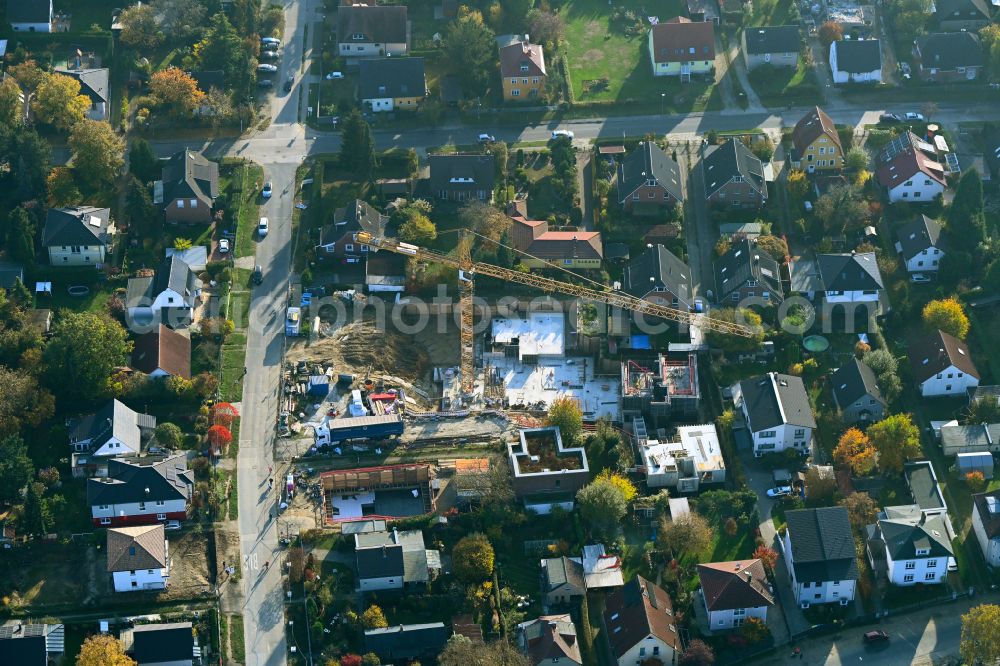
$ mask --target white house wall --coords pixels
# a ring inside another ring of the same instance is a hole
[[[987,564],[992,567],[1000,567],[1000,537],[988,538],[978,510],[974,509],[972,513],[972,518],[973,528]]]
[[[949,368],[926,380],[921,385],[921,393],[924,397],[947,396],[958,395],[965,396],[968,388],[973,388],[979,385],[979,380],[971,375],[958,370],[953,366],[949,366]]]

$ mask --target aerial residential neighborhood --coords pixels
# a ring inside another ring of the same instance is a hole
[[[1000,8],[984,0],[818,0],[668,0],[475,0],[149,0],[5,0],[0,14],[0,666],[529,666],[1000,664],[1000,214]]]

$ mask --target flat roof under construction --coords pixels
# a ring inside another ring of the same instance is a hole
[[[511,405],[533,405],[543,402],[546,410],[558,398],[567,397],[577,401],[586,419],[593,421],[604,416],[616,421],[620,418],[619,399],[621,388],[621,378],[595,375],[593,361],[587,358],[546,359],[534,364],[523,364],[514,358],[498,358],[490,362],[499,372],[504,385],[507,398]]]
[[[544,355],[561,356],[565,351],[565,323],[562,313],[542,313],[536,312],[528,314],[527,318],[496,318],[492,320],[492,333],[494,341],[501,344],[510,344],[515,340],[519,341],[519,357]]]

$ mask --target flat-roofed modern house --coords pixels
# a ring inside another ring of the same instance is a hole
[[[582,447],[564,447],[559,427],[551,427],[521,429],[518,441],[508,443],[508,452],[513,476],[512,483],[515,496],[523,501],[526,507],[538,513],[547,514],[557,505],[569,510],[573,509],[576,492],[589,482],[589,469],[586,454]]]

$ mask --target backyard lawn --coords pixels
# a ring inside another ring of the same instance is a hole
[[[562,14],[566,21],[567,60],[575,99],[578,103],[628,101],[649,104],[651,112],[663,106],[665,112],[701,110],[717,102],[713,85],[697,81],[684,85],[672,77],[653,78],[647,50],[648,15],[640,11],[644,4],[635,0],[626,0],[614,6],[635,10],[642,18],[643,30],[634,36],[627,36],[621,27],[610,25],[610,5],[600,0],[569,0],[563,7]],[[683,14],[685,9],[679,0],[670,0],[657,6],[657,18],[664,20]]]
[[[805,62],[804,58],[800,58],[796,69],[784,67],[778,68],[765,65],[752,70],[749,75],[752,87],[761,99],[762,103],[767,106],[780,106],[805,104],[818,98],[819,92],[816,82],[814,69]]]
[[[751,22],[752,26],[773,26],[790,25],[798,22],[793,20],[791,14],[794,4],[794,0],[756,0],[753,5],[753,10]]]

